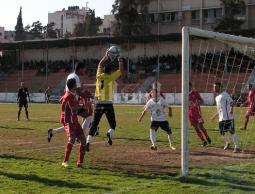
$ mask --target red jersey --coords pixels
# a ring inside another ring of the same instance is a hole
[[[250,90],[248,96],[248,108],[251,110],[255,110],[255,92],[252,90]]]
[[[201,118],[201,112],[200,105],[203,100],[202,99],[198,91],[194,90],[192,90],[189,94],[189,115],[192,116],[198,116],[196,117],[200,116]]]
[[[61,104],[61,123],[64,124],[68,124],[66,123],[73,124],[77,124],[78,122],[78,120],[77,113],[72,112],[72,108],[78,105],[78,101],[76,99],[75,95],[69,91],[66,91],[64,95],[65,96],[62,96],[60,100]]]
[[[92,96],[90,92],[86,91],[85,90],[86,94],[87,97],[81,96],[79,96],[78,101],[79,101],[79,105],[83,106],[83,107],[89,115],[92,115],[93,110],[92,105],[92,104],[91,100],[90,100]]]

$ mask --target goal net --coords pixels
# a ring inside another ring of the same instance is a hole
[[[217,130],[218,130],[218,120],[210,121],[210,118],[216,111],[213,88],[214,83],[221,83],[223,89],[227,91],[234,101],[234,112],[235,130],[238,137],[238,143],[243,151],[248,150],[251,140],[249,135],[250,131],[249,130],[241,131],[240,129],[243,125],[247,107],[239,107],[246,101],[249,90],[249,85],[254,84],[255,80],[254,62],[255,56],[255,39],[214,32],[188,27],[184,27],[182,31],[182,127],[182,174],[187,176],[189,168],[189,135],[194,135],[188,132],[190,131],[188,111],[189,107],[189,82],[191,82],[193,87],[201,94],[205,105],[202,109],[202,114],[204,118],[204,125],[209,135]],[[223,151],[224,140],[217,140],[217,142],[222,142],[222,148],[220,143],[213,144],[219,149]],[[254,127],[254,122],[251,118],[247,129]],[[218,133],[214,138],[220,139],[220,133]],[[249,157],[249,155],[245,155],[244,157]],[[214,131],[209,129],[214,128]]]

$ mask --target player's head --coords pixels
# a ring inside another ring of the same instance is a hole
[[[217,83],[214,83],[213,87],[214,85],[213,90],[215,93],[220,93],[220,92],[222,88],[222,84],[219,82],[215,82]]]
[[[249,84],[248,88],[250,91],[253,87],[253,84]]]
[[[111,61],[113,61],[117,58],[119,57],[120,53],[120,51],[118,47],[116,46],[110,46],[112,47],[108,48],[106,52],[108,57]]]
[[[255,91],[255,84],[249,84],[249,92],[250,90]]]
[[[71,91],[72,91],[76,89],[76,80],[74,79],[71,79],[67,80],[67,84],[66,82],[67,88]]]
[[[80,76],[84,75],[84,69],[85,67],[83,63],[78,62],[77,64],[76,62],[75,69],[75,73]]]

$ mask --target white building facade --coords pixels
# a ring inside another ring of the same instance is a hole
[[[116,24],[116,20],[114,16],[115,15],[104,15],[104,17],[102,25],[99,26],[99,33],[101,34],[108,35],[112,35],[113,33],[113,26],[115,22]]]
[[[182,26],[190,26],[197,27],[202,29],[211,30],[224,15],[224,10],[220,0],[150,0],[150,2],[147,7],[148,7],[148,15],[147,22],[150,27],[153,34],[158,34],[158,24],[159,26],[159,33],[161,34],[176,33],[181,32]],[[238,18],[243,20],[246,22],[242,25],[242,29],[249,29],[255,27],[255,16],[254,18],[255,10],[255,0],[244,0],[246,4],[246,7],[238,17]]]
[[[53,22],[55,24],[54,29],[58,31],[58,35],[59,37],[63,37],[67,34],[73,34],[75,27],[76,24],[85,22],[87,14],[89,10],[87,7],[82,7],[80,10],[79,6],[72,6],[67,9],[68,10],[63,9],[62,11],[57,11],[52,13],[48,13],[48,23],[52,23]]]

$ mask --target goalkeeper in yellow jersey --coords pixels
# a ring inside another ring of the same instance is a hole
[[[123,67],[123,59],[118,57],[120,53],[119,50],[116,46],[111,46],[107,51],[105,55],[99,63],[96,76],[96,80],[95,103],[93,116],[93,120],[87,137],[86,150],[89,151],[93,136],[95,136],[98,128],[99,123],[104,113],[105,114],[109,124],[110,128],[107,133],[107,136],[109,145],[112,145],[112,139],[116,126],[115,114],[113,106],[113,91],[114,81],[118,79],[122,75],[124,70]],[[112,70],[114,63],[118,63],[118,70],[112,72]]]

